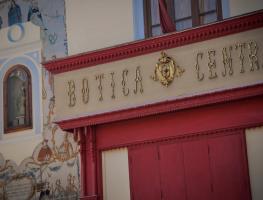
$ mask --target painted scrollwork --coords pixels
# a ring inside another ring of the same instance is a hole
[[[181,68],[177,65],[176,64],[175,60],[171,57],[169,57],[166,53],[162,52],[161,53],[161,59],[160,57],[155,67],[154,76],[150,77],[155,81],[160,81],[161,84],[167,87],[173,82],[175,76],[176,77],[181,77],[185,70]]]
[[[62,162],[67,161],[71,159],[76,158],[79,152],[78,149],[73,149],[73,147],[70,141],[69,140],[69,134],[67,133],[65,133],[63,141],[58,147],[57,143],[56,145],[55,134],[58,128],[58,126],[54,126],[52,130],[52,137],[51,141],[53,145],[53,148],[52,148],[55,160],[61,161]]]

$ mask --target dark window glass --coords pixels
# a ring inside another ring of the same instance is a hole
[[[166,0],[167,9],[168,13],[175,24],[177,32],[178,31],[205,24],[211,23],[222,19],[222,15],[221,0]],[[160,23],[159,11],[158,4],[158,0],[144,0],[144,11],[145,17],[144,15],[145,25],[145,36],[148,37],[160,35],[162,34]]]
[[[200,24],[205,24],[217,21],[217,9],[216,11],[217,6],[216,5],[217,1],[215,0],[199,0],[199,10]]]
[[[4,107],[5,113],[5,133],[19,130],[31,127],[32,123],[31,116],[31,78],[30,73],[25,67],[21,66],[17,66],[10,69],[7,73],[5,77],[4,86],[4,92],[5,94],[4,99],[5,109]]]
[[[187,17],[191,17],[192,13],[191,12],[191,0],[174,0],[174,6],[175,16],[175,20],[177,20],[182,19]]]

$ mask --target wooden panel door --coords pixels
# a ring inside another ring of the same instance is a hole
[[[246,167],[247,166],[245,157],[246,153],[244,147],[244,136],[240,133],[238,134],[218,137],[210,139],[208,141],[210,152],[211,167],[213,184],[214,191],[213,192],[214,200],[247,200],[251,199],[250,196],[249,184],[248,177],[248,173]]]
[[[160,162],[160,170],[162,194],[164,200],[173,200],[177,199],[182,200],[186,200],[186,187],[185,178],[184,165],[182,149],[182,144],[178,143],[173,143],[175,144],[164,144],[159,146]]]
[[[155,144],[129,150],[130,166],[131,190],[133,200],[143,200],[148,199],[155,200],[175,200],[173,199],[188,200],[250,200],[251,198],[249,187],[249,179],[247,167],[244,136],[240,131],[239,133],[228,135],[223,135],[216,137],[206,137],[195,140],[191,139],[187,141],[180,141],[168,144]]]
[[[131,191],[132,195],[131,196],[133,200],[161,200],[160,178],[159,169],[159,163],[157,150],[157,146],[150,145],[152,146],[147,146],[142,148],[130,149],[129,152],[130,173],[131,185]]]
[[[187,196],[187,200],[211,200],[212,198],[212,194],[211,181],[209,161],[207,142],[204,138],[201,140],[191,141],[183,143],[183,147],[185,174],[186,190]]]

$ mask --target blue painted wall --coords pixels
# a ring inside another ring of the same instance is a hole
[[[41,36],[43,44],[43,60],[49,60],[55,58],[63,57],[67,55],[67,40],[66,36],[65,13],[65,4],[64,0],[9,0],[0,2],[0,29],[17,23],[25,22],[30,21],[34,24],[41,27]]]

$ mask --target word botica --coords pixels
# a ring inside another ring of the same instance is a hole
[[[256,72],[263,67],[259,62],[258,53],[259,48],[257,42],[253,41],[246,42],[237,43],[224,47],[219,50],[211,49],[207,51],[200,51],[194,56],[195,64],[192,69],[195,70],[196,75],[194,79],[198,82],[206,80],[212,80],[224,77],[232,77],[236,74],[243,74]],[[102,73],[95,75],[94,79],[96,82],[98,94],[97,101],[103,102],[104,96],[103,89],[106,83],[106,79],[109,81],[111,90],[111,99],[117,99],[116,90],[116,84],[121,84],[121,91],[118,95],[128,96],[133,93],[134,95],[143,94],[144,90],[143,83],[144,78],[152,78],[151,74],[144,77],[142,76],[141,67],[137,66],[134,74],[134,69],[132,70],[125,69],[117,73],[121,73],[121,80],[116,80],[116,72],[111,72],[107,74]],[[76,81],[72,80],[67,81],[67,85],[68,107],[74,107],[78,101],[78,103],[88,104],[90,97],[90,93],[89,78],[82,78],[81,81],[82,85],[76,85]],[[77,97],[80,91],[82,99],[77,101]],[[131,81],[128,87],[128,79],[133,81],[131,86]]]

